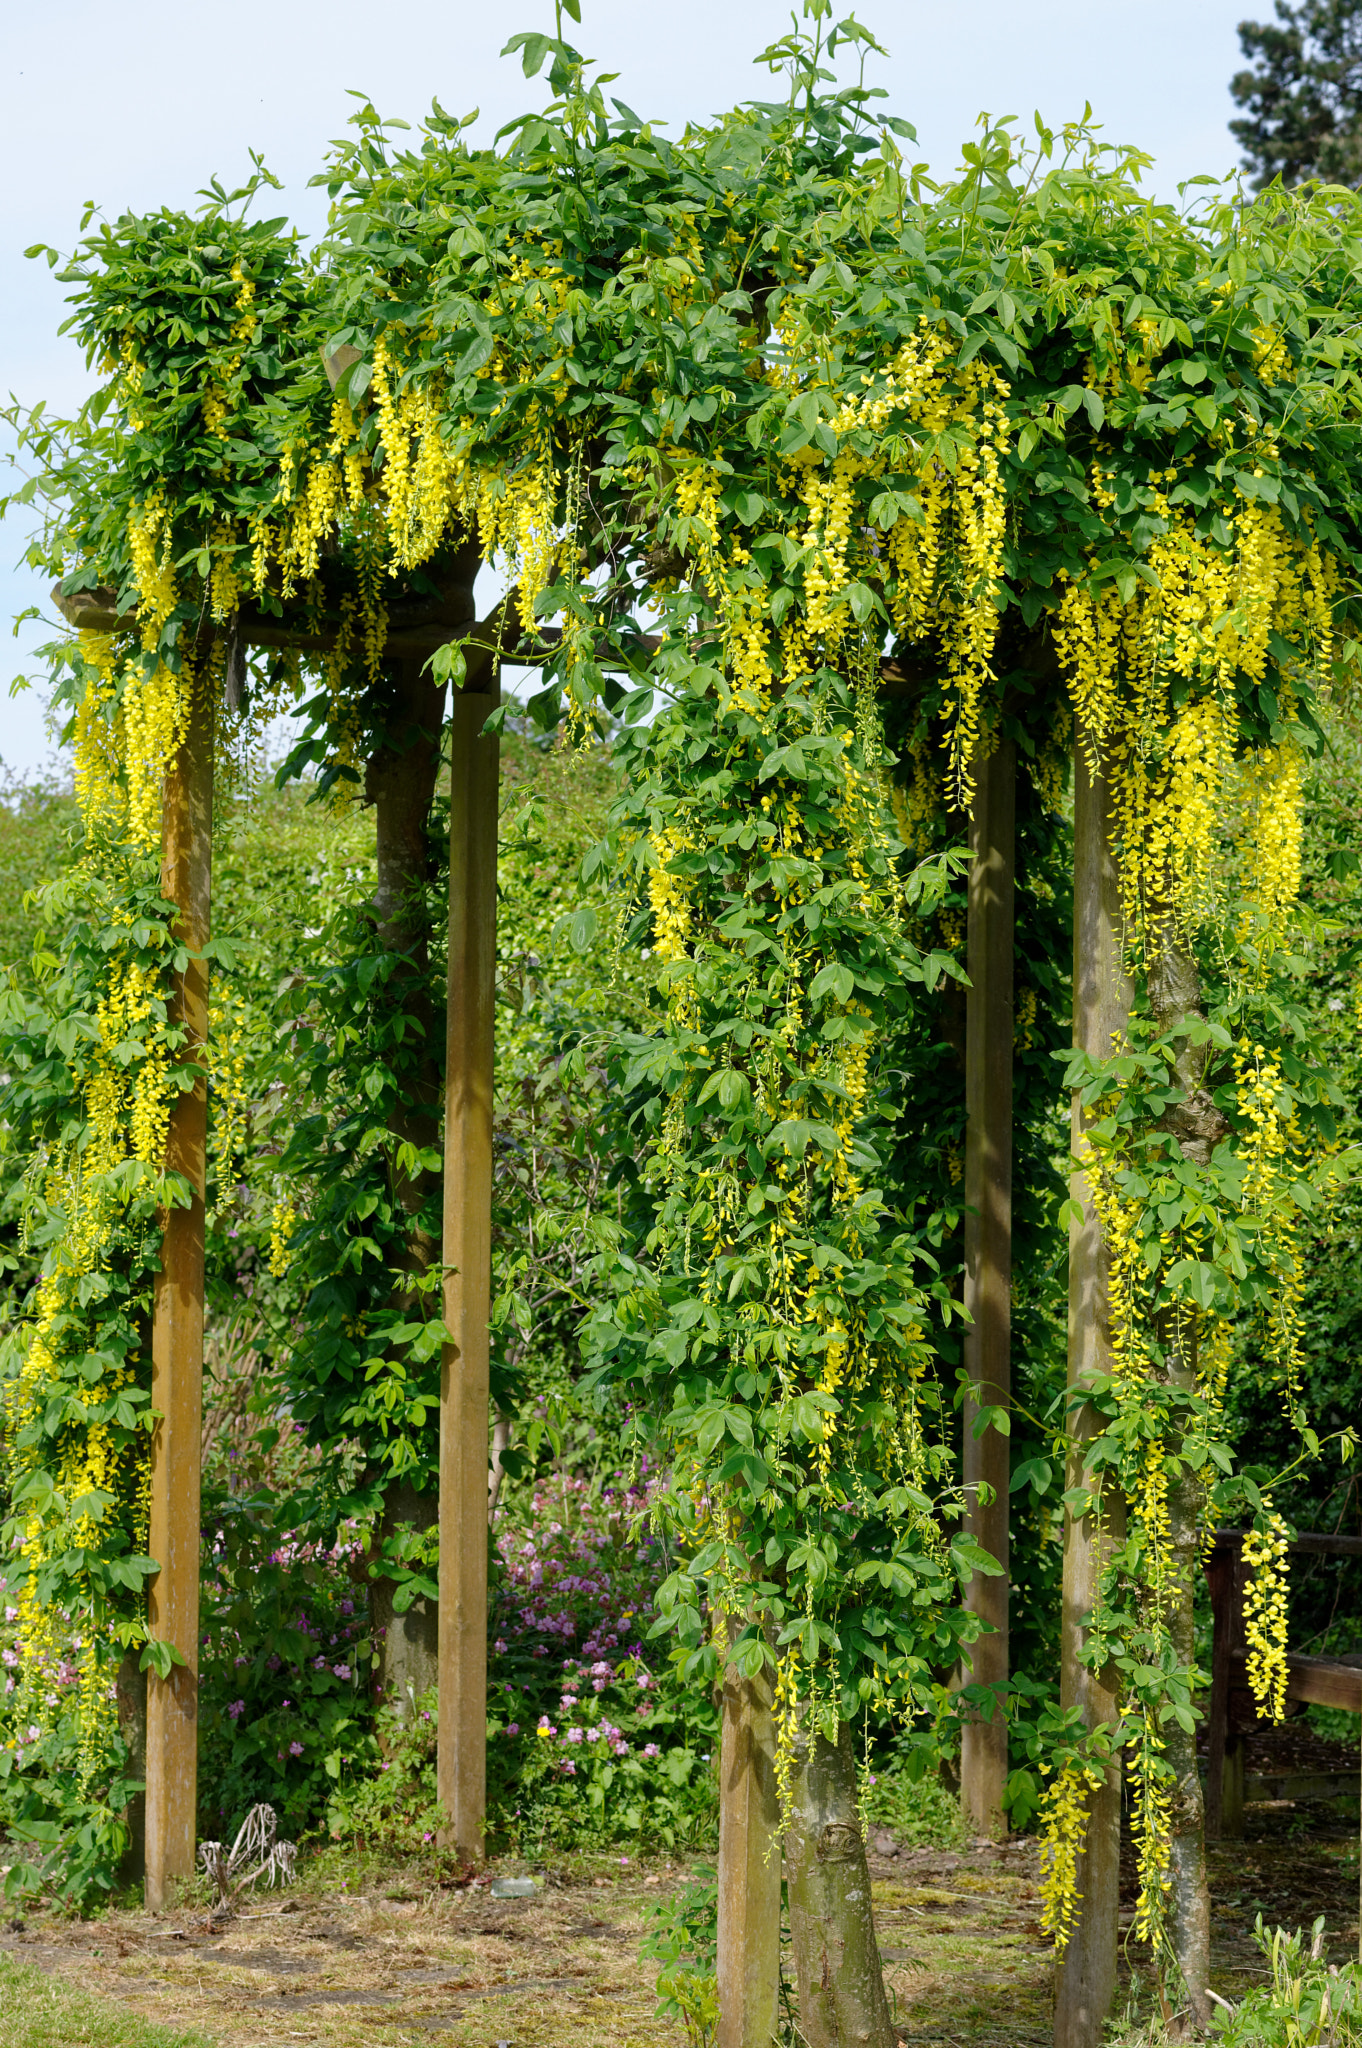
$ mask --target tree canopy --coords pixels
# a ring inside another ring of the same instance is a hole
[[[1234,100],[1249,111],[1229,127],[1245,151],[1246,166],[1260,189],[1279,177],[1288,186],[1316,179],[1352,187],[1362,181],[1362,10],[1355,0],[1302,0],[1298,6],[1275,0],[1276,22],[1243,21],[1239,27],[1240,47],[1252,66],[1235,74],[1229,86]]]

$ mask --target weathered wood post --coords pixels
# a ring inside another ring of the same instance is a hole
[[[160,1271],[155,1282],[152,1324],[152,1402],[160,1412],[151,1443],[149,1552],[160,1568],[148,1583],[148,1627],[153,1639],[168,1642],[182,1659],[164,1679],[148,1673],[146,1720],[145,1895],[149,1910],[162,1911],[174,1881],[194,1874],[197,1780],[201,1432],[203,1359],[207,1086],[202,1072],[193,1088],[177,1095],[170,1116],[166,1165],[190,1181],[193,1200],[166,1213]],[[210,932],[214,706],[211,667],[201,658],[195,667],[186,732],[167,775],[163,803],[161,892],[176,906],[175,931],[191,956],[175,984],[174,1011],[187,1028],[186,1057],[203,1062],[207,1042],[208,966],[201,954]]]
[[[1004,1567],[999,1578],[975,1572],[965,1593],[966,1606],[992,1628],[969,1648],[963,1677],[975,1684],[1001,1686],[1008,1680],[1009,1438],[991,1425],[975,1435],[981,1408],[1010,1409],[1010,1360],[1015,824],[1016,755],[1014,742],[1001,736],[992,755],[975,761],[967,937],[967,967],[971,986],[966,997],[965,1305],[971,1317],[964,1338],[964,1368],[980,1396],[966,1399],[963,1424],[963,1475],[966,1494],[966,1532]],[[1007,1827],[1002,1800],[1008,1769],[1007,1724],[1001,1697],[990,1718],[972,1717],[962,1730],[961,1795],[965,1818],[979,1832],[1001,1839]],[[985,1505],[980,1488],[988,1488],[994,1497]]]
[[[444,1157],[444,1316],[451,1337],[445,1349],[441,1385],[440,1484],[438,1792],[448,1817],[451,1846],[471,1861],[483,1856],[487,1667],[489,1344],[496,899],[499,741],[481,731],[495,704],[499,670],[493,665],[490,691],[457,691],[452,703],[447,1044]]]
[[[766,1671],[757,1680],[745,1680],[730,1668],[725,1673],[722,1694],[718,1876],[717,1970],[719,2009],[718,2048],[767,2048],[775,2038],[778,2024],[782,1856],[775,1776],[775,1736],[772,1683]]]
[[[1119,894],[1108,781],[1090,767],[1081,724],[1075,731],[1074,930],[1074,1044],[1077,1049],[1105,1058],[1128,1023],[1131,993],[1122,962]],[[1113,1765],[1091,1803],[1077,1877],[1081,1896],[1075,1926],[1056,1976],[1055,2048],[1098,2048],[1116,1986],[1120,1828],[1120,1771]],[[1097,1430],[1097,1417],[1081,1398],[1084,1385],[1112,1368],[1107,1253],[1086,1176],[1078,1166],[1070,1187],[1082,1215],[1069,1226],[1068,1428],[1075,1444],[1068,1461],[1066,1488],[1082,1484],[1085,1446]],[[1061,1650],[1061,1705],[1079,1707],[1088,1728],[1118,1718],[1114,1674],[1091,1670],[1079,1661],[1087,1615],[1094,1606],[1104,1562],[1124,1529],[1124,1503],[1106,1491],[1097,1512],[1065,1518]],[[1076,1092],[1071,1113],[1071,1150],[1080,1161],[1087,1145],[1083,1112]]]

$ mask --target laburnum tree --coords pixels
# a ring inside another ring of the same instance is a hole
[[[652,1003],[611,1052],[627,1147],[623,1220],[598,1234],[580,1340],[597,1399],[643,1403],[669,1449],[679,1559],[656,1621],[693,1684],[722,1681],[752,1739],[725,1785],[772,1833],[745,1873],[778,1918],[782,1833],[806,2039],[891,2042],[870,1908],[850,1733],[859,1716],[938,1713],[947,1672],[980,1631],[965,1588],[998,1565],[965,1534],[937,1325],[952,1309],[904,1169],[902,1071],[959,956],[939,915],[959,862],[939,842],[1005,744],[1053,812],[1073,762],[1078,1039],[1065,1076],[1074,1111],[1072,1387],[1051,1429],[1072,1564],[1061,1694],[1032,1731],[1066,2043],[1096,2042],[1114,1979],[1120,1772],[1133,1777],[1141,1879],[1138,1923],[1170,1997],[1207,2014],[1208,1920],[1195,1742],[1193,1594],[1206,1529],[1244,1506],[1255,1517],[1263,1621],[1249,1663],[1264,1700],[1280,1696],[1274,1504],[1231,1458],[1223,1414],[1233,1316],[1252,1308],[1299,1428],[1300,1210],[1329,1187],[1334,1087],[1290,998],[1303,758],[1318,744],[1318,701],[1356,667],[1358,214],[1346,192],[1210,200],[1183,214],[1141,191],[1142,158],[1073,129],[985,127],[944,186],[903,162],[907,126],[827,77],[827,56],[872,39],[808,0],[805,23],[764,55],[787,89],[669,140],[606,91],[562,31],[513,37],[528,76],[547,68],[552,100],[482,148],[441,108],[406,142],[365,105],[326,167],[332,222],[317,254],[223,191],[199,214],[125,218],[98,228],[69,267],[77,331],[106,380],[77,423],[30,422],[53,515],[37,555],[60,577],[86,855],[53,911],[71,921],[39,987],[5,995],[8,1116],[24,1147],[20,1198],[44,1260],[8,1343],[8,1444],[34,1700],[64,1614],[81,1622],[90,1855],[116,1827],[106,1680],[111,1647],[168,1662],[146,1626],[147,1309],[165,1211],[186,1196],[164,1153],[173,1103],[202,1068],[170,998],[185,964],[155,872],[161,784],[189,731],[237,738],[287,700],[307,705],[319,794],[361,792],[378,811],[378,888],[329,987],[279,1009],[305,1103],[256,1164],[272,1185],[278,1261],[300,1280],[292,1396],[318,1450],[338,1460],[356,1446],[393,1583],[424,1600],[440,1316],[441,1010],[464,996],[431,935],[430,808],[448,720],[456,751],[485,717],[474,687],[511,654],[544,667],[543,721],[615,715],[625,790],[589,870],[613,878],[622,947],[647,951]],[[774,2026],[775,1981],[765,1964],[723,1979],[754,2044]],[[507,568],[508,596],[480,623],[470,593],[481,561]],[[371,1107],[329,1089],[329,1043],[341,1048]]]

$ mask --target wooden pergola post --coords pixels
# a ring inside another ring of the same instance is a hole
[[[1075,731],[1074,926],[1074,1045],[1097,1058],[1109,1056],[1128,1021],[1132,993],[1122,962],[1120,904],[1108,781],[1089,767],[1081,725]],[[1084,1845],[1078,1860],[1079,1901],[1074,1929],[1056,1974],[1055,2048],[1099,2048],[1116,1986],[1121,1789],[1119,1766],[1113,1765],[1090,1803]],[[1112,1369],[1107,1251],[1086,1175],[1076,1164],[1070,1190],[1082,1213],[1069,1227],[1068,1428],[1073,1445],[1066,1474],[1066,1489],[1083,1484],[1085,1447],[1099,1427],[1098,1418],[1081,1397],[1085,1384]],[[1079,1661],[1087,1617],[1095,1604],[1104,1563],[1124,1530],[1124,1502],[1106,1491],[1097,1512],[1065,1517],[1061,1641],[1061,1705],[1080,1708],[1085,1727],[1115,1722],[1119,1713],[1113,1672],[1092,1670]],[[1078,1093],[1071,1110],[1071,1151],[1081,1161],[1088,1141]]]
[[[152,1912],[165,1908],[173,1882],[194,1874],[196,1839],[201,1432],[203,1362],[207,1087],[202,1072],[192,1089],[178,1094],[171,1109],[166,1166],[184,1175],[194,1189],[192,1204],[167,1211],[152,1316],[152,1403],[160,1413],[151,1442],[149,1553],[160,1567],[148,1584],[148,1626],[151,1637],[170,1644],[182,1659],[164,1679],[148,1672],[146,1722],[145,1900]],[[203,1062],[207,1042],[208,966],[200,954],[209,937],[213,787],[213,683],[202,660],[194,673],[187,730],[166,778],[163,803],[161,892],[176,906],[175,931],[191,956],[175,983],[175,1013],[188,1029],[187,1056]]]
[[[483,1856],[487,1672],[489,1347],[496,899],[499,742],[481,731],[498,698],[494,690],[457,692],[452,705],[446,1102],[444,1150],[444,1316],[450,1335],[443,1359],[440,1416],[439,1705],[437,1781],[453,1848],[470,1862]]]
[[[1011,1408],[1010,1362],[1015,824],[1016,755],[1014,741],[1001,736],[992,754],[976,760],[967,927],[968,992],[966,997],[965,1304],[971,1318],[964,1336],[964,1369],[980,1397],[966,1397],[963,1426],[963,1465],[967,1533],[1004,1567],[1002,1576],[972,1575],[964,1604],[992,1628],[969,1647],[963,1678],[975,1684],[1002,1687],[1009,1677],[1008,1605],[1010,1438],[991,1425],[975,1435],[981,1408]],[[1000,1694],[991,1718],[970,1717],[962,1734],[961,1793],[965,1818],[976,1831],[1000,1839],[1007,1833],[1003,1796],[1008,1770],[1007,1720]]]
[[[772,1680],[768,1671],[749,1681],[729,1669],[725,1673],[722,1695],[718,1875],[717,1974],[719,2008],[718,2048],[767,2048],[776,2038],[779,2000],[782,1856],[775,1774],[775,1735]]]

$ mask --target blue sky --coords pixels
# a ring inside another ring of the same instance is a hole
[[[0,51],[0,123],[11,168],[0,195],[0,391],[61,411],[78,403],[89,384],[78,350],[56,334],[67,309],[45,263],[24,261],[23,248],[40,241],[69,249],[87,199],[106,212],[188,206],[211,175],[239,182],[254,147],[286,186],[279,204],[308,233],[323,226],[324,196],[306,186],[329,140],[343,131],[353,88],[368,94],[383,113],[417,121],[435,94],[451,113],[480,109],[479,138],[539,99],[540,87],[497,53],[514,31],[552,26],[548,0],[503,5],[403,0],[386,7],[335,0],[324,8],[291,0],[238,0],[226,7],[195,0],[122,0],[117,9],[83,0],[32,1],[10,13]],[[1271,16],[1270,0],[990,0],[859,0],[858,15],[890,51],[868,80],[889,90],[888,109],[917,126],[917,156],[939,172],[953,164],[981,109],[1063,122],[1091,103],[1110,140],[1136,143],[1154,157],[1153,189],[1171,200],[1181,179],[1235,168],[1228,79],[1240,65],[1237,21]],[[752,56],[789,26],[789,7],[774,0],[583,1],[583,25],[570,38],[621,76],[612,89],[642,114],[680,126],[772,88]],[[50,754],[39,689],[10,697],[10,676],[38,673],[30,652],[46,635],[33,624],[0,637],[0,764],[29,774]],[[27,538],[22,513],[0,524],[0,622],[47,598],[45,589],[15,562]]]

